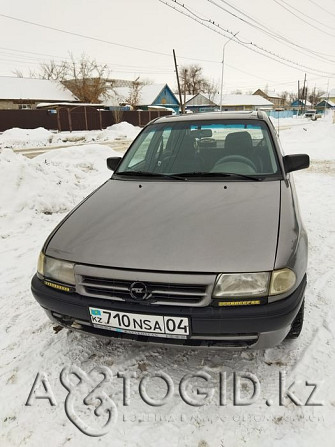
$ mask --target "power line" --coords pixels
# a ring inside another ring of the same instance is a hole
[[[332,30],[334,30],[334,27],[332,27],[321,22],[315,18],[312,17],[306,14],[302,11],[298,9],[293,6],[288,4],[285,0],[279,0],[283,3],[300,14],[320,24],[321,25],[326,27]]]
[[[3,14],[0,14],[0,17],[3,17],[12,20],[31,25],[46,29],[52,30],[58,32],[66,34],[95,41],[102,43],[104,43],[121,47],[149,53],[153,54],[165,56],[169,54],[165,53],[141,48],[109,41],[91,36],[73,32],[58,28],[49,26],[34,22]]]
[[[335,37],[335,35],[328,32],[312,24],[298,15],[296,14],[283,4],[281,3],[277,0],[273,0],[274,2],[283,8],[291,14],[297,18],[301,21],[307,24],[317,30],[323,33],[332,37]],[[288,4],[286,3],[285,3],[286,5]]]
[[[91,36],[73,32],[62,29],[49,26],[34,22],[3,14],[0,14],[0,17],[3,17],[12,20],[31,25],[45,29],[51,30],[65,34],[74,36],[106,44],[134,50],[167,57],[171,58],[171,54],[143,48],[127,45],[98,38]],[[203,62],[214,63],[218,64],[220,62],[212,60],[202,59],[184,56],[179,55],[179,59],[189,60]]]
[[[277,41],[281,40],[287,44],[295,47],[307,52],[308,54],[312,53],[316,56],[328,62],[335,62],[325,58],[325,56],[331,57],[334,55],[331,55],[316,51],[298,44],[290,40],[276,31],[271,30],[271,29],[254,18],[244,12],[240,9],[231,4],[225,0],[220,0],[220,2],[225,4],[231,8],[244,16],[248,19],[256,23],[251,23],[247,20],[240,17],[223,7],[217,4],[212,0],[208,0],[208,1],[229,14],[258,30],[264,33],[272,38]]]
[[[112,42],[93,37],[64,30],[37,23],[14,17],[2,14],[0,14],[0,17],[4,17],[8,19],[40,27],[67,34],[72,35],[83,38],[101,42],[111,45],[113,45],[131,49],[146,52],[164,56],[171,58],[171,54],[167,53],[159,52],[131,46],[122,44],[116,42]],[[180,59],[210,63],[220,64],[219,60],[213,60],[203,59],[188,57],[180,55],[179,58]],[[227,66],[243,73],[247,73],[242,70],[236,67],[227,64]],[[256,75],[251,74],[249,75],[264,80],[266,79]],[[44,53],[35,53],[37,54],[55,57]],[[25,51],[26,53],[36,54],[34,53]],[[12,50],[15,51],[21,51],[19,50]],[[119,66],[121,64],[116,64]]]
[[[322,75],[326,77],[333,76],[335,75],[335,73],[326,72],[303,65],[283,57],[272,52],[252,42],[245,42],[237,37],[233,39],[236,43],[245,47],[254,52],[291,68],[298,69],[298,67],[311,74],[316,75],[314,74]],[[186,9],[191,13],[189,14],[171,5],[163,0],[159,0],[160,2],[182,14],[190,18],[205,27],[227,38],[227,34],[231,36],[235,34],[231,31],[223,28],[217,23],[212,20],[206,19],[208,23],[204,23],[201,18],[194,17],[191,10],[185,7],[185,5],[180,3],[176,0],[170,0],[175,4],[176,4],[183,9]],[[212,26],[217,28],[215,30]]]
[[[65,60],[69,61],[73,60],[69,57],[65,56],[57,56],[49,54],[36,52],[27,51],[23,50],[19,50],[11,48],[4,47],[0,47],[0,55],[3,49],[5,51],[4,55],[8,56],[16,56],[14,53],[13,55],[9,54],[7,55],[6,52],[23,53],[40,56],[47,56],[53,60],[57,58],[57,59],[61,59],[61,61],[65,61]],[[153,69],[157,69],[157,65],[153,65],[151,66],[145,65],[145,67],[137,65],[122,64],[106,62],[106,64],[110,66],[131,68],[138,69],[148,68]],[[168,71],[173,72],[168,66],[164,67],[160,66],[164,72]],[[19,57],[24,57],[26,56],[18,54],[17,56]],[[30,59],[41,60],[40,58],[32,58]]]
[[[332,12],[324,8],[316,2],[312,0],[307,0],[309,1],[313,4],[318,7],[322,10],[331,15],[335,17],[335,13]]]

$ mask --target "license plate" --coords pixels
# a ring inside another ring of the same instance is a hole
[[[189,319],[184,317],[162,316],[143,314],[123,312],[90,307],[89,309],[92,323],[94,327],[101,328],[113,331],[138,335],[145,335],[169,338],[186,338],[190,335],[189,326]]]

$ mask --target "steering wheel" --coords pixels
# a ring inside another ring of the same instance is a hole
[[[254,163],[249,159],[243,156],[239,155],[228,155],[224,157],[223,157],[216,162],[215,166],[219,165],[220,164],[231,162],[236,162],[243,163],[247,165],[251,168],[252,168],[256,173],[257,169]]]

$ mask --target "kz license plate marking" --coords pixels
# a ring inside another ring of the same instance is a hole
[[[114,311],[90,307],[89,309],[92,323],[94,327],[120,332],[130,333],[138,335],[147,335],[159,337],[184,338],[188,337],[190,333],[189,328],[189,319],[184,317],[179,317],[152,315]]]

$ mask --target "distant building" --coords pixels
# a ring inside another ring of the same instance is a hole
[[[77,98],[66,88],[59,83],[55,81],[30,78],[9,77],[5,76],[0,78],[0,109],[35,109],[37,104],[41,103],[68,102],[76,102]]]
[[[207,97],[204,93],[199,93],[195,95],[186,95],[186,99],[185,106],[186,110],[189,110],[193,112],[199,112],[214,111],[219,109],[218,105]]]
[[[335,110],[335,101],[327,100],[322,100],[315,106],[316,110],[321,112],[325,110],[326,109],[330,109]]]
[[[151,106],[156,107],[162,107],[172,109],[178,113],[179,107],[179,102],[169,86],[166,84],[153,84],[149,85],[140,86],[138,104],[136,105],[136,109],[148,110]],[[117,87],[112,89],[109,93],[110,98],[104,101],[104,105],[108,107],[119,106],[127,104],[131,95],[132,86],[127,87]]]
[[[300,110],[304,108],[312,108],[312,104],[307,100],[306,101],[301,99],[297,99],[291,103],[291,106],[293,110]]]
[[[325,94],[321,96],[321,99],[329,100],[333,102],[335,102],[335,89],[331,89],[328,93],[325,93]]]
[[[274,104],[266,99],[259,95],[251,95],[235,94],[230,95],[223,95],[222,100],[222,111],[240,111],[247,110],[245,111],[262,110],[273,110]],[[216,104],[220,105],[220,95],[216,95],[214,99]]]
[[[274,91],[270,91],[264,92],[263,90],[259,89],[252,94],[261,96],[272,103],[273,103],[274,107],[277,108],[284,108],[285,106],[285,99],[283,98],[278,94]]]

